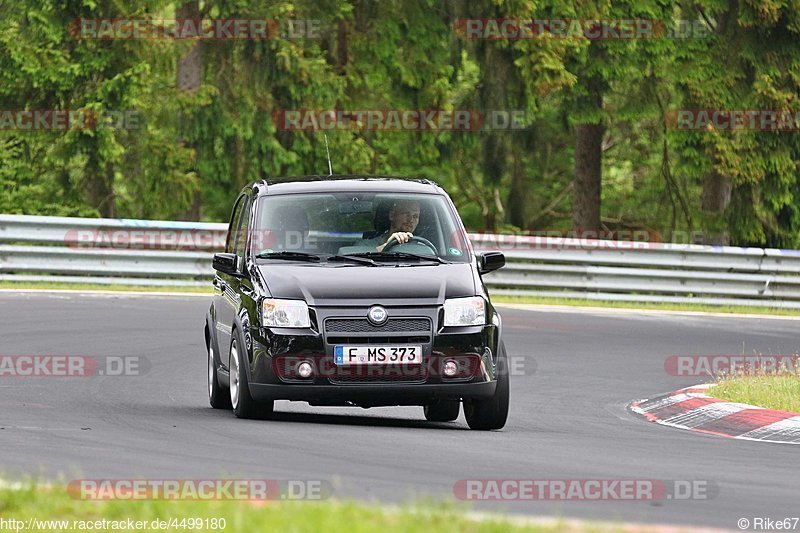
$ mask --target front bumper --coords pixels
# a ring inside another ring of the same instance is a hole
[[[278,384],[250,384],[249,388],[252,398],[258,401],[269,401],[278,399],[304,401],[313,404],[327,404],[352,403],[366,407],[379,406],[421,405],[447,399],[474,399],[491,397],[495,393],[496,381],[491,382],[430,384],[399,384],[393,385],[382,383],[378,384],[340,385]]]
[[[357,320],[366,316],[366,309],[315,309],[312,313],[312,328],[301,330],[250,327],[246,341],[249,357],[249,390],[254,399],[264,401],[281,399],[305,401],[317,404],[350,402],[365,406],[392,405],[419,405],[442,399],[475,399],[493,396],[496,383],[496,361],[498,342],[498,328],[496,324],[442,329],[439,308],[395,308],[390,311],[395,319],[428,320],[430,325],[426,332],[390,331],[355,333],[336,333],[329,330],[327,320]],[[381,374],[381,369],[372,366],[369,372],[343,379],[339,372],[342,368],[333,364],[333,347],[340,343],[377,344],[418,344],[422,346],[423,362],[414,372],[408,372],[394,364],[399,373],[389,375]],[[315,375],[306,379],[286,375],[287,361],[297,362],[303,360],[311,361]],[[470,371],[449,379],[440,370],[445,360],[464,360]]]

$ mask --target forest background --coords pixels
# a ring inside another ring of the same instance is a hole
[[[796,116],[800,108],[800,10],[792,0],[653,0],[564,2],[559,0],[243,0],[173,3],[149,0],[130,6],[116,0],[0,0],[0,213],[152,219],[226,221],[235,195],[248,182],[277,176],[327,174],[326,133],[335,173],[395,175],[433,179],[449,192],[470,230],[493,232],[603,231],[608,237],[645,229],[654,240],[800,249],[800,137],[796,123],[765,129],[763,121],[741,127],[702,117],[751,112]],[[325,110],[340,113],[436,110],[445,115],[467,111],[485,120],[478,128],[372,127],[358,119],[333,127],[286,127],[286,113],[300,111],[318,119]],[[124,21],[150,21],[155,26],[195,20],[267,20],[268,38],[211,38],[186,34],[126,38]],[[77,113],[92,124],[59,126],[46,118],[31,127],[20,111]],[[597,25],[623,26],[628,21],[647,21],[653,31],[631,38],[613,32],[595,39]],[[533,35],[518,32],[529,21],[546,21]]]

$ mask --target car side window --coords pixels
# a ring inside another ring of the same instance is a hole
[[[241,217],[242,209],[246,198],[243,194],[237,201],[233,210],[229,225],[225,248],[225,253],[233,253],[235,248],[236,236],[238,232],[239,222]]]
[[[239,258],[243,260],[245,256],[248,238],[248,234],[250,219],[250,203],[246,197],[243,197],[242,212],[234,246],[234,252]]]

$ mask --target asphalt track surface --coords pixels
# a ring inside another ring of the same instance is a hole
[[[425,422],[421,408],[313,408],[303,403],[277,402],[275,421],[245,421],[207,406],[206,362],[201,330],[209,299],[194,297],[157,297],[0,293],[0,355],[45,354],[147,357],[152,367],[146,375],[135,377],[47,378],[0,378],[0,469],[6,477],[42,476],[50,479],[107,478],[206,479],[222,477],[329,480],[337,497],[394,504],[414,499],[454,500],[453,485],[463,479],[617,479],[709,480],[717,484],[720,493],[713,499],[682,501],[576,501],[472,502],[466,505],[478,510],[603,520],[719,527],[736,530],[738,518],[768,517],[775,519],[800,515],[800,447],[720,438],[662,427],[639,419],[625,409],[630,401],[702,382],[702,378],[669,376],[663,361],[672,354],[787,354],[800,350],[799,321],[570,311],[501,309],[509,355],[522,362],[511,382],[512,406],[508,424],[501,432],[470,432],[462,416],[453,424]]]

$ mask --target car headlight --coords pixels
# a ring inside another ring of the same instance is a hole
[[[299,300],[264,299],[262,303],[262,326],[269,327],[304,328],[310,327],[310,320],[308,308],[306,302]]]
[[[486,313],[485,309],[486,303],[482,297],[476,297],[458,298],[445,300],[444,309],[444,326],[460,326],[483,325],[486,323]]]

